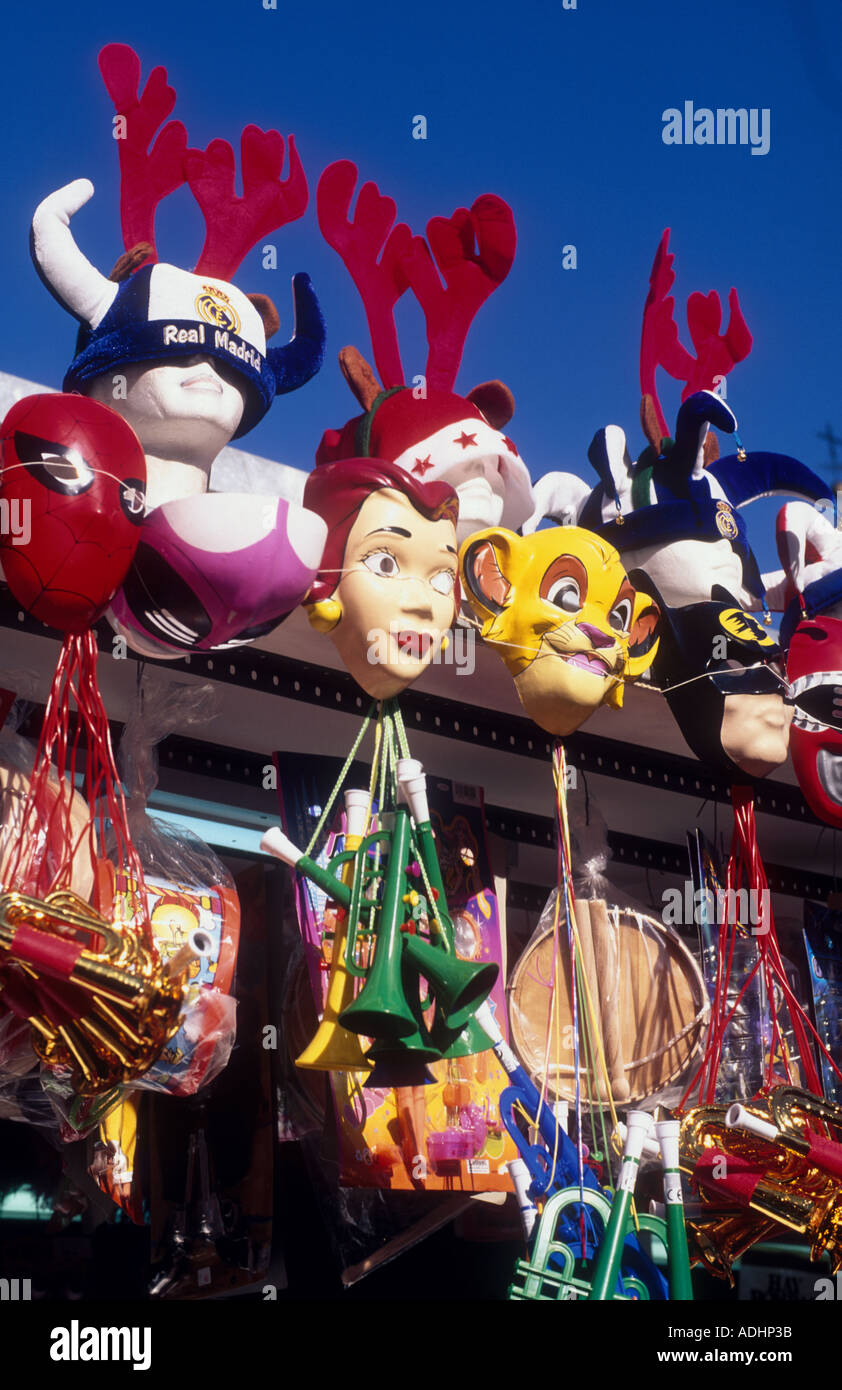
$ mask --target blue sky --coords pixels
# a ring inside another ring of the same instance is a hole
[[[731,377],[728,393],[745,445],[791,452],[826,473],[827,445],[815,437],[829,420],[842,437],[839,333],[842,281],[839,244],[842,129],[842,9],[831,0],[719,0],[687,8],[665,0],[579,0],[575,11],[541,0],[470,5],[369,2],[362,10],[329,2],[295,11],[283,0],[271,11],[259,0],[175,4],[146,0],[141,17],[95,0],[73,7],[48,1],[16,8],[4,75],[3,259],[5,324],[0,369],[57,386],[72,353],[74,326],[42,288],[28,260],[27,234],[32,211],[45,194],[80,174],[93,178],[97,195],[72,223],[81,248],[107,273],[120,251],[116,146],[111,137],[112,107],[96,67],[97,50],[109,40],[130,43],[140,54],[144,69],[165,65],[193,147],[223,135],[238,148],[240,130],[249,122],[295,134],[310,184],[311,203],[303,220],[277,233],[278,271],[264,271],[254,250],[235,276],[241,288],[271,293],[289,332],[289,274],[308,269],[320,294],[328,325],[330,357],[316,382],[279,402],[243,446],[306,468],[325,427],[338,427],[356,411],[334,356],[347,341],[369,353],[362,307],[339,259],[322,241],[315,218],[315,186],[327,162],[350,157],[393,198],[413,230],[490,190],[514,208],[520,238],[513,272],[476,318],[458,381],[461,390],[495,375],[510,384],[518,405],[509,431],[534,475],[564,467],[592,478],[585,451],[596,428],[621,423],[638,452],[638,357],[641,316],[653,256],[664,226],[672,226],[678,320],[685,340],[684,302],[692,290],[737,290],[756,346]],[[662,142],[662,112],[688,100],[700,105],[770,108],[769,154],[753,157],[748,147],[669,147]],[[158,212],[160,258],[191,268],[202,244],[201,217],[184,189]],[[407,374],[424,366],[421,316],[405,299],[398,316]],[[776,507],[760,504],[749,523],[763,562],[773,563],[770,526]],[[679,399],[677,386],[662,378],[661,400],[671,421]],[[427,116],[428,140],[412,140],[412,116]],[[577,270],[562,269],[562,246],[577,245]]]

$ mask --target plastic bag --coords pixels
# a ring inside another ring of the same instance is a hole
[[[128,821],[131,838],[143,869],[148,913],[157,947],[165,960],[188,945],[193,951],[186,1008],[179,1028],[153,1066],[134,1084],[142,1088],[189,1096],[208,1083],[226,1066],[236,1035],[236,1001],[232,995],[239,931],[239,902],[232,877],[220,859],[196,834],[149,815],[146,804],[157,783],[157,743],[176,728],[181,732],[208,723],[214,687],[156,680],[143,694],[140,705],[127,721],[120,747],[120,758],[128,796]],[[131,921],[133,884],[107,860],[98,864],[97,897],[101,911],[112,912],[117,920]]]
[[[571,818],[572,857],[580,962],[574,998],[569,945],[570,934],[563,898],[553,889],[533,935],[512,972],[507,992],[512,1045],[540,1089],[546,1084],[548,1096],[573,1104],[576,1099],[576,1065],[578,1061],[580,1103],[607,1104],[607,1087],[616,1105],[650,1108],[653,1104],[676,1105],[700,1053],[709,1011],[703,976],[695,955],[673,930],[612,884],[605,874],[610,857],[604,821],[589,797],[587,812]]]

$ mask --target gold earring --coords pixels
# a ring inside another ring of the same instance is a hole
[[[440,650],[445,651],[449,647],[450,641],[449,635],[446,633],[443,637],[441,641],[441,645]]]
[[[339,623],[343,611],[340,601],[332,597],[329,597],[305,606],[311,626],[317,631],[328,634]]]

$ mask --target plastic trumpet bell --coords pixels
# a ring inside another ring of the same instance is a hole
[[[406,934],[404,940],[404,952],[414,968],[428,982],[444,1027],[459,1034],[490,992],[497,978],[498,968],[494,963],[483,964],[460,959],[452,952],[448,952],[415,935]]]
[[[402,974],[400,931],[396,931],[383,937],[379,933],[376,941],[373,964],[369,968],[363,987],[355,1000],[340,1013],[339,1020],[343,1027],[376,1039],[394,1040],[411,1038],[418,1030],[418,1023],[405,996]]]

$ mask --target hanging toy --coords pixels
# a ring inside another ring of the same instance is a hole
[[[780,606],[785,608],[780,639],[787,652],[786,672],[794,713],[790,738],[792,763],[801,789],[813,813],[830,826],[842,828],[842,538],[829,517],[803,503],[789,503],[779,511],[776,528],[777,545],[783,567],[779,581]]]
[[[589,532],[575,527],[559,527],[524,538],[503,530],[490,530],[471,537],[462,547],[460,560],[465,599],[478,620],[482,639],[496,650],[509,669],[525,711],[544,730],[561,738],[574,732],[601,704],[621,708],[624,681],[638,679],[652,662],[657,646],[658,607],[646,595],[635,591],[614,548]]]
[[[251,641],[278,625],[305,596],[320,558],[325,533],[317,518],[279,496],[207,492],[212,465],[222,448],[260,423],[275,397],[302,387],[321,368],[325,325],[307,274],[294,276],[295,332],[284,348],[266,347],[281,321],[269,297],[242,293],[229,279],[250,249],[272,231],[303,216],[308,200],[307,180],[292,137],[288,141],[289,173],[281,179],[285,145],[280,133],[247,126],[241,139],[244,194],[234,193],[235,155],[225,140],[213,140],[206,151],[188,149],[184,125],[167,119],[176,100],[163,68],[155,68],[139,96],[140,61],[128,46],[111,43],[100,53],[100,67],[120,120],[121,218],[125,250],[108,279],[92,266],[74,242],[69,221],[93,195],[93,184],[81,178],[45,198],[33,216],[31,247],[37,271],[56,299],[81,323],[76,352],[65,374],[64,388],[108,403],[134,427],[146,455],[148,483],[143,533],[124,586],[108,614],[115,628],[140,655],[169,657]],[[154,226],[157,204],[187,183],[204,215],[208,232],[194,272],[158,261]]]
[[[393,697],[417,679],[442,649],[455,616],[458,573],[456,541],[457,496],[445,482],[419,482],[395,464],[378,459],[348,459],[318,466],[307,478],[303,503],[327,524],[328,537],[320,569],[306,601],[311,626],[329,635],[347,670],[365,692],[377,700]]]
[[[91,626],[125,575],[139,534],[134,503],[146,483],[142,448],[128,425],[105,406],[76,397],[44,396],[18,402],[0,428],[2,451],[0,497],[14,496],[23,512],[37,521],[23,545],[12,549],[17,536],[3,536],[1,553],[10,588],[24,606],[65,632],[49,697],[29,789],[21,813],[22,833],[5,861],[0,910],[0,969],[3,1005],[32,1026],[33,1045],[47,1068],[69,1069],[76,1094],[96,1096],[146,1070],[179,1024],[186,960],[163,966],[140,898],[138,930],[128,931],[69,890],[81,858],[93,868],[104,852],[107,824],[118,862],[140,886],[143,877],[128,832],[125,803],[116,770],[108,721],[98,688],[96,640]],[[73,790],[85,751],[83,784],[90,813],[81,830],[73,819]]]
[[[737,420],[724,398],[727,375],[751,351],[752,339],[733,288],[729,297],[730,315],[727,329],[721,333],[722,307],[717,292],[691,294],[687,302],[687,320],[695,356],[681,343],[670,290],[675,280],[666,230],[656,254],[644,311],[640,354],[641,426],[648,444],[634,461],[623,429],[612,424],[596,432],[587,454],[601,481],[593,490],[575,474],[550,472],[534,484],[534,509],[522,530],[533,533],[544,517],[592,529],[620,551],[626,569],[643,568],[669,604],[679,606],[708,600],[716,583],[732,592],[742,608],[752,610],[780,607],[777,597],[767,592],[777,577],[761,575],[741,513],[747,504],[770,494],[794,495],[815,501],[826,498],[827,484],[799,460],[779,453],[745,450],[736,434]],[[672,439],[657,392],[657,367],[684,384]],[[735,437],[737,453],[720,459],[718,441],[709,426]]]
[[[533,509],[531,479],[514,443],[504,431],[515,410],[512,394],[501,381],[484,382],[461,396],[453,392],[464,346],[474,315],[507,276],[515,257],[516,233],[511,208],[495,194],[482,195],[467,209],[459,209],[449,218],[435,217],[427,224],[427,238],[412,235],[407,224],[394,225],[396,204],[370,181],[362,185],[353,219],[348,214],[357,179],[357,167],[349,161],[337,161],[323,171],[317,193],[319,226],[326,241],[340,255],[364,303],[379,381],[357,348],[345,347],[339,355],[341,369],[364,412],[339,430],[326,430],[316,453],[317,465],[361,454],[386,459],[421,481],[446,483],[459,494],[459,540],[490,524],[519,527]],[[424,371],[408,385],[402,364],[394,315],[395,304],[409,288],[424,313],[429,351]]]
[[[489,1046],[483,1035],[474,1049],[461,1036],[496,980],[497,965],[460,960],[455,951],[453,922],[448,913],[427,803],[422,766],[406,755],[401,725],[392,730],[393,710],[382,711],[386,754],[380,769],[380,814],[397,788],[397,796],[389,813],[392,824],[362,834],[371,816],[372,793],[349,791],[349,845],[324,868],[294,846],[278,827],[266,833],[261,847],[316,884],[342,914],[341,928],[333,936],[331,974],[323,1026],[299,1064],[332,1070],[358,1070],[362,1052],[378,1065],[367,1085],[414,1086],[428,1062]],[[404,757],[392,765],[390,748],[395,733],[404,747]],[[348,1033],[374,1040],[371,1046],[348,1045]],[[362,981],[358,994],[353,992],[353,979]]]
[[[0,530],[0,556],[4,577],[18,602],[38,620],[68,633],[82,634],[100,617],[125,577],[138,544],[145,505],[146,465],[142,448],[132,429],[114,410],[78,395],[44,394],[24,398],[11,408],[0,427],[1,464],[0,497],[18,523],[17,528]]]

